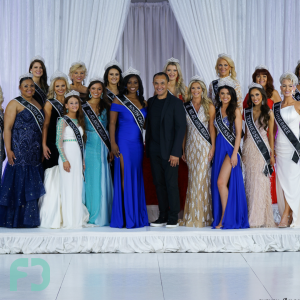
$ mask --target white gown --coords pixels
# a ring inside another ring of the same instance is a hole
[[[81,152],[74,133],[72,129],[61,119],[57,122],[63,122],[62,134],[59,138],[60,147],[59,148],[60,157],[59,155],[60,187],[61,196],[63,229],[75,229],[88,226],[87,223],[89,219],[89,214],[87,209],[82,202],[83,174]],[[70,172],[66,172],[63,168],[63,162],[61,158],[61,151],[63,151],[64,155],[71,165]],[[82,136],[83,135],[83,131],[81,127],[78,128]]]
[[[284,195],[293,212],[293,222],[290,227],[300,227],[300,159],[297,164],[291,159],[295,150],[279,126],[278,127],[278,135],[275,142],[276,160],[276,187],[278,207],[281,215],[283,214],[285,206],[284,199]],[[298,139],[299,137],[299,130],[300,116],[295,109],[294,106],[289,106],[281,109],[281,115],[284,120]]]

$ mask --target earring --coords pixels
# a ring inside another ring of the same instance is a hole
[[[66,109],[66,113],[68,113],[68,109]]]
[[[89,98],[92,98],[92,96],[90,92],[89,94]]]
[[[56,99],[56,93],[55,92],[53,93],[54,99]]]
[[[139,96],[139,90],[137,90],[137,96]]]
[[[103,92],[101,95],[101,99],[103,99]]]
[[[73,78],[72,80],[72,85],[74,85]]]
[[[85,85],[85,81],[83,79],[83,85]]]
[[[32,71],[29,72],[32,73]]]

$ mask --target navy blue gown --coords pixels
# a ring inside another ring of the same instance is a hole
[[[228,199],[222,223],[222,229],[230,229],[249,228],[247,203],[242,172],[240,156],[238,154],[238,163],[236,167],[232,168],[229,183],[229,188]],[[219,174],[227,153],[230,159],[234,149],[227,141],[219,131],[216,139],[216,147],[212,169],[211,182],[212,200],[213,216],[214,220],[211,226],[214,228],[219,225],[222,214],[222,208],[220,196],[217,184]],[[224,124],[229,128],[229,122],[227,116],[223,120]],[[235,127],[233,123],[233,131],[235,135]]]
[[[11,133],[11,148],[14,153],[16,158],[14,166],[7,163],[3,174],[0,195],[0,227],[19,228],[25,227],[30,228],[40,226],[38,199],[46,193],[43,184],[43,169],[41,160],[42,154],[42,135],[36,122],[29,109],[25,109],[17,114]]]
[[[112,103],[111,110],[118,112],[118,126],[116,132],[116,142],[123,157],[124,163],[124,198],[122,195],[122,181],[120,163],[120,158],[114,158],[114,192],[112,210],[111,221],[110,226],[120,228],[126,227],[129,228],[137,228],[147,226],[149,225],[146,205],[142,164],[143,166],[143,155],[144,151],[143,140],[140,130],[131,113],[125,106]],[[140,110],[146,119],[147,111],[147,107]]]

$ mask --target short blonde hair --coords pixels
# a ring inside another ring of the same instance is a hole
[[[208,121],[210,117],[209,112],[209,108],[210,104],[213,104],[211,99],[207,97],[207,90],[206,86],[204,82],[200,80],[191,80],[189,84],[188,89],[186,102],[187,102],[192,100],[192,96],[191,89],[193,83],[199,83],[202,89],[203,93],[201,97],[202,98],[201,103],[204,109],[204,113],[207,121]]]
[[[55,83],[58,80],[64,80],[66,85],[66,92],[67,94],[70,90],[70,85],[68,81],[67,81],[65,77],[57,77],[53,79],[50,84],[49,90],[47,95],[47,99],[53,99],[54,97],[55,87],[54,89]]]
[[[0,87],[0,110],[3,111],[3,109],[2,105],[4,100],[3,96],[3,92],[1,86]]]
[[[180,63],[174,62],[168,62],[164,67],[163,72],[166,73],[167,69],[167,68],[169,65],[173,65],[176,66],[178,73],[178,77],[176,83],[176,92],[177,94],[181,94],[184,99],[185,97],[185,85],[182,74],[181,68],[179,64]]]
[[[72,65],[69,70],[69,77],[72,81],[72,75],[76,70],[81,69],[84,71],[86,77],[88,75],[86,66],[85,65],[80,63],[75,63],[77,64]]]
[[[229,57],[227,56],[222,56],[224,57],[219,57],[216,62],[215,68],[217,76],[219,76],[218,67],[219,61],[222,59],[226,60],[231,68],[231,73],[230,77],[234,80],[237,80],[237,75],[236,73],[234,61]]]
[[[288,73],[284,73],[282,76],[281,74],[280,81],[281,86],[282,84],[283,80],[290,80],[292,82],[293,86],[297,86],[298,83],[298,79],[296,75],[290,72],[286,72]]]

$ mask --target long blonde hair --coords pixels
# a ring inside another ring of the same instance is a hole
[[[50,84],[49,90],[47,95],[47,99],[53,99],[54,97],[55,87],[54,89],[55,83],[58,80],[64,80],[66,85],[66,92],[67,94],[70,90],[70,85],[68,81],[67,82],[66,78],[62,77],[57,77],[53,79]]]
[[[86,77],[88,75],[87,73],[87,69],[85,65],[80,63],[75,63],[77,64],[72,65],[69,70],[69,77],[72,81],[72,74],[78,69],[82,69],[84,72]]]
[[[174,62],[168,62],[164,67],[163,72],[166,73],[167,69],[168,66],[171,65],[176,66],[178,74],[178,76],[176,80],[176,91],[177,95],[181,94],[184,99],[185,97],[185,85],[182,74],[181,68],[179,64],[180,63]]]
[[[2,105],[4,100],[3,95],[2,89],[0,85],[0,109],[3,113],[3,109]]]
[[[188,89],[186,101],[187,102],[192,100],[192,96],[191,89],[193,83],[199,83],[202,89],[203,93],[201,97],[201,105],[202,105],[204,109],[204,113],[206,118],[206,121],[209,121],[210,117],[209,112],[209,108],[210,104],[213,104],[211,99],[207,97],[207,90],[206,86],[204,82],[200,80],[191,80],[189,84]]]
[[[230,76],[233,80],[237,80],[237,73],[236,73],[234,61],[229,57],[227,56],[222,56],[224,57],[219,57],[216,62],[215,68],[217,76],[219,76],[218,67],[219,61],[222,59],[226,60],[231,68],[230,72],[231,72]]]

